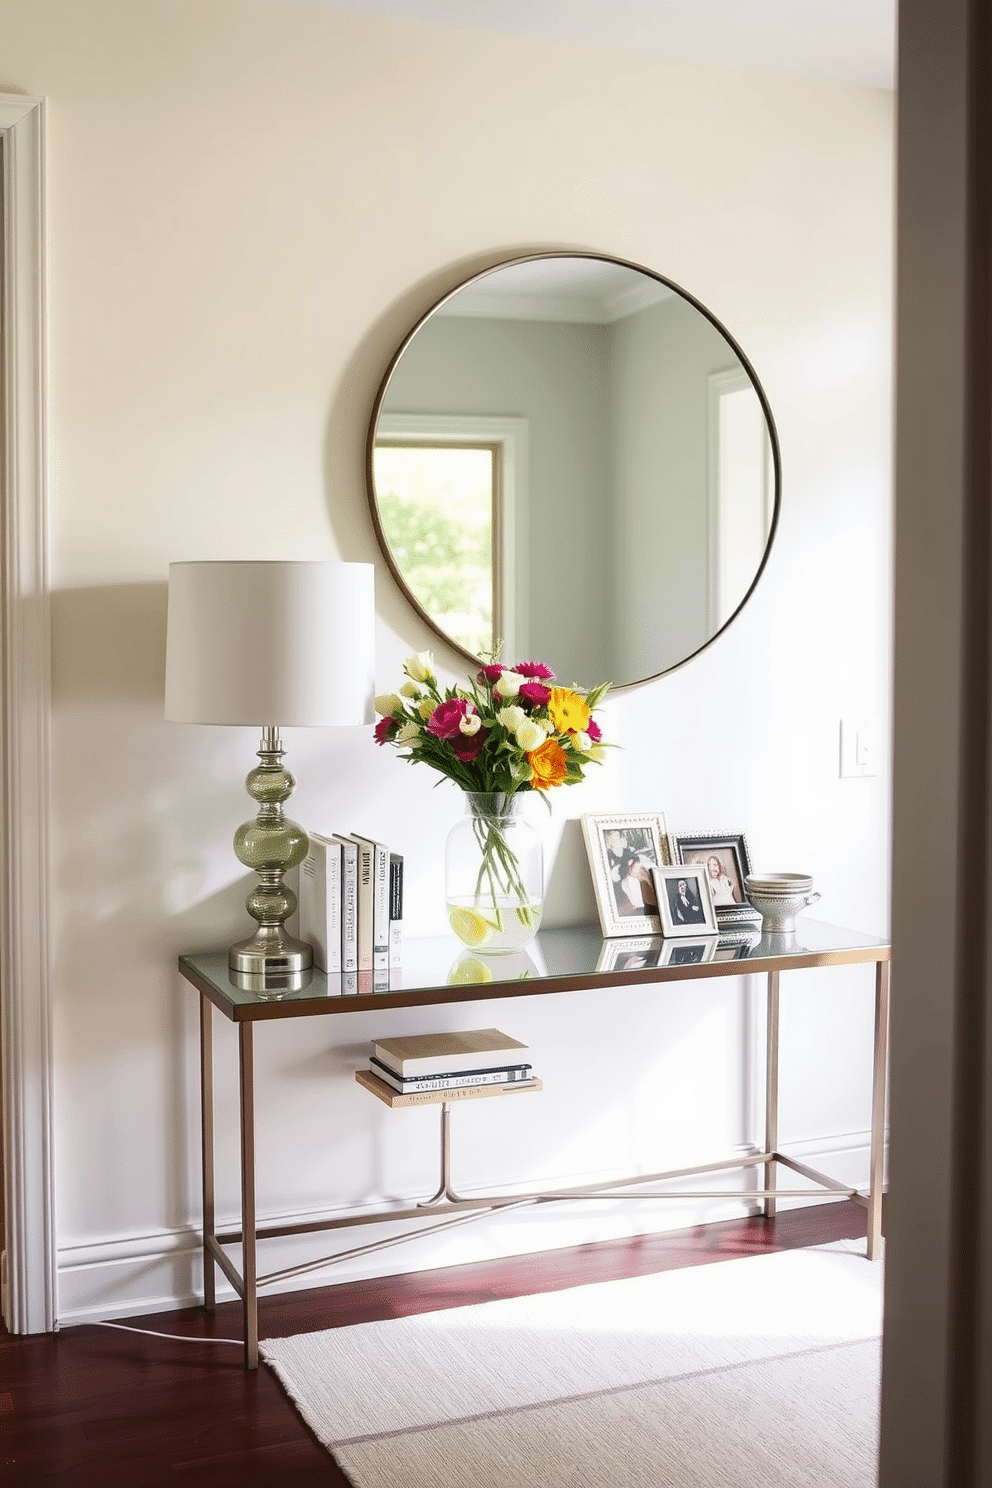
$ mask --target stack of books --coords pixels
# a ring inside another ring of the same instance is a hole
[[[392,1105],[425,1103],[436,1099],[453,1100],[541,1087],[534,1075],[526,1045],[494,1028],[461,1032],[403,1036],[383,1039],[373,1044],[368,1069],[355,1072],[359,1082]]]
[[[311,831],[308,853],[300,868],[299,913],[299,938],[313,947],[315,964],[328,974],[385,973],[402,962],[403,857],[384,844],[356,833],[325,835]]]

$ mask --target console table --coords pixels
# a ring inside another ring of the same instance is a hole
[[[784,1167],[822,1189],[858,1202],[867,1209],[867,1258],[880,1254],[888,1020],[890,947],[885,940],[800,918],[795,935],[754,937],[749,941],[603,940],[596,927],[539,932],[535,955],[542,968],[522,979],[512,957],[483,961],[492,978],[479,982],[448,979],[461,946],[452,936],[407,941],[402,965],[389,972],[328,976],[316,970],[302,990],[247,991],[237,986],[228,970],[226,951],[180,956],[179,971],[200,994],[200,1035],[204,1306],[214,1308],[216,1264],[244,1302],[244,1367],[255,1370],[258,1363],[257,1288],[328,1264],[332,1257],[258,1276],[257,1241],[356,1225],[596,1196],[620,1197],[620,1190],[701,1174],[761,1167],[763,1186],[756,1189],[631,1195],[637,1197],[739,1197],[761,1201],[764,1215],[773,1216],[777,1198],[804,1196],[817,1190],[780,1188],[776,1167]],[[767,980],[764,1150],[676,1170],[621,1179],[602,1185],[529,1194],[464,1199],[451,1188],[448,1168],[450,1104],[441,1097],[441,1187],[433,1197],[420,1204],[331,1220],[293,1224],[256,1224],[253,1041],[255,1024],[279,1019],[389,1010],[448,1003],[564,994],[578,990],[734,976],[762,973]],[[778,1151],[779,1015],[781,973],[786,971],[858,963],[875,964],[875,1005],[869,1185],[866,1192],[857,1191]],[[240,1079],[241,1229],[215,1231],[212,1015],[214,1007],[238,1026]],[[240,1273],[222,1247],[240,1243],[243,1261]]]

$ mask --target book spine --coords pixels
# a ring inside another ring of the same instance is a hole
[[[358,851],[355,843],[343,840],[341,844],[342,892],[341,923],[342,945],[342,970],[346,973],[353,973],[358,971],[358,944],[357,931],[358,909]]]
[[[437,1102],[437,1092],[424,1091],[426,1092],[406,1093],[402,1094],[395,1092],[395,1099],[391,1102],[395,1106],[410,1106],[422,1104],[433,1104]],[[450,1100],[470,1099],[480,1094],[479,1086],[452,1089],[444,1092],[445,1099]],[[535,1080],[519,1082],[510,1088],[524,1090],[536,1084]]]
[[[376,842],[374,847],[373,948],[373,970],[386,971],[389,965],[390,905],[389,897],[390,853],[388,847]]]
[[[339,844],[329,843],[325,847],[326,885],[325,905],[326,925],[326,962],[324,968],[327,973],[339,974],[342,968],[341,957],[341,850]]]
[[[389,860],[389,967],[399,966],[402,962],[403,921],[403,855],[391,852]]]
[[[373,958],[374,940],[373,936],[374,916],[374,845],[358,840],[357,845],[358,890],[357,903],[357,946],[359,971],[371,971],[374,965]]]
[[[456,1075],[432,1078],[401,1079],[372,1057],[369,1070],[381,1080],[400,1093],[404,1094],[438,1090],[462,1089],[486,1085],[509,1084],[533,1078],[532,1066],[528,1065],[513,1069],[497,1070],[475,1075]]]
[[[518,1068],[529,1062],[530,1050],[525,1046],[511,1050],[503,1049],[473,1051],[470,1064],[467,1059],[441,1053],[430,1057],[424,1056],[413,1059],[397,1057],[386,1044],[373,1043],[372,1055],[399,1078],[436,1078],[485,1073],[492,1069]]]
[[[312,836],[306,857],[301,865],[299,910],[301,939],[312,946],[316,966],[330,974],[337,974],[341,969],[340,896],[341,855],[339,846]]]

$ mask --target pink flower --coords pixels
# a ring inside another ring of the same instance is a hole
[[[438,705],[429,718],[426,725],[428,731],[437,738],[443,740],[453,740],[459,736],[459,728],[461,720],[467,713],[476,711],[473,705],[461,698],[452,698]]]
[[[543,662],[533,661],[517,663],[513,670],[526,677],[547,680],[553,680],[557,674]]]
[[[390,717],[382,717],[374,727],[374,736],[375,742],[381,745],[385,744],[397,730],[399,726],[398,722]]]
[[[548,702],[550,695],[550,690],[534,680],[521,685],[518,696],[532,706],[540,706]]]
[[[497,681],[505,668],[500,664],[488,664],[483,666],[479,674],[480,679],[484,679],[486,682],[493,683]]]
[[[590,718],[586,726],[585,731],[593,742],[599,742],[602,738],[602,731],[594,719]]]
[[[490,731],[481,727],[474,735],[467,735],[460,733],[453,736],[450,741],[453,751],[461,762],[470,762],[476,759],[483,747]]]

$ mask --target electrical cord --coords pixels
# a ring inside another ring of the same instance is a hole
[[[176,1341],[193,1343],[222,1344],[227,1344],[243,1347],[243,1340],[214,1337],[196,1337],[171,1334],[109,1322],[98,1322],[94,1326],[110,1328]]]

